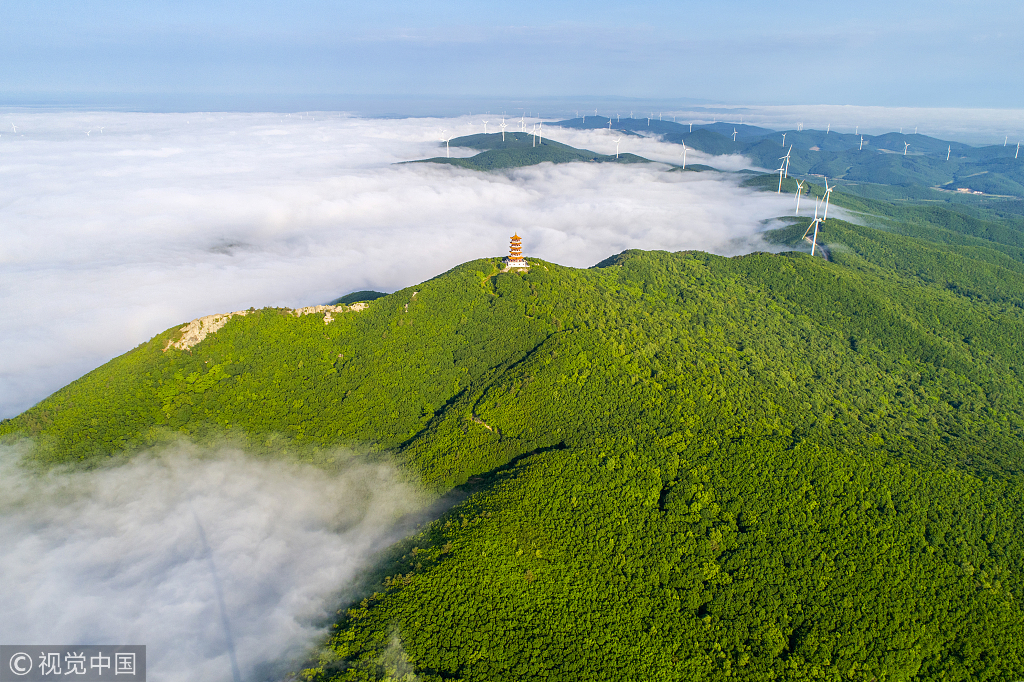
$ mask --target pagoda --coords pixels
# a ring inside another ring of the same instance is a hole
[[[517,233],[511,239],[509,256],[506,260],[506,269],[519,268],[527,268],[529,264],[522,258],[521,239]]]

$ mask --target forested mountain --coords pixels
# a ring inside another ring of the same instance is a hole
[[[340,613],[333,634],[300,677],[312,680],[611,680],[1014,680],[1024,675],[1024,237],[1016,224],[935,207],[899,206],[836,192],[834,202],[860,214],[862,225],[830,217],[820,233],[831,260],[808,257],[803,217],[769,236],[795,251],[724,258],[697,252],[626,252],[583,271],[531,258],[529,271],[503,272],[498,258],[472,261],[410,289],[332,310],[250,309],[188,348],[177,326],[91,372],[0,428],[6,438],[33,437],[36,464],[95,463],[177,437],[213,442],[230,435],[266,457],[285,449],[309,454],[341,445],[395,458],[439,494],[458,488],[469,497],[392,551],[368,575],[365,599]],[[773,189],[774,176],[749,181]]]
[[[667,142],[681,144],[708,154],[742,154],[763,168],[778,168],[783,155],[790,153],[789,173],[793,175],[815,175],[857,183],[937,188],[951,192],[968,191],[990,195],[1024,197],[1024,159],[1015,144],[974,147],[961,143],[942,140],[916,133],[893,132],[875,136],[844,133],[827,130],[797,130],[777,131],[741,124],[718,123],[707,125],[694,125],[654,119],[588,117],[555,122],[558,127],[585,129],[608,128],[628,134],[653,135]]]
[[[478,134],[455,138],[448,142],[449,146],[486,150],[470,158],[435,157],[414,162],[444,163],[474,170],[488,171],[533,165],[545,162],[564,163],[583,161],[625,163],[645,163],[650,161],[634,154],[605,155],[573,147],[544,137],[542,133],[506,132],[507,133]]]

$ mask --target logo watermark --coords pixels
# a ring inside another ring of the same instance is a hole
[[[78,682],[91,682],[107,680],[146,682],[146,647],[142,645],[0,645],[0,682],[33,682],[62,679]]]

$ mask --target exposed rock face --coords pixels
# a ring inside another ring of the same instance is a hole
[[[170,349],[187,350],[198,344],[209,335],[221,329],[232,316],[246,316],[250,311],[238,311],[229,313],[210,315],[196,319],[185,325],[179,330],[181,334],[177,340],[169,340],[163,349],[165,352]],[[324,325],[330,324],[334,320],[333,313],[358,312],[368,308],[368,302],[357,302],[350,306],[338,305],[327,305],[309,306],[296,309],[285,309],[288,313],[298,317],[308,314],[324,313]]]
[[[224,326],[231,317],[248,315],[248,311],[238,311],[230,313],[210,315],[196,319],[187,324],[180,329],[181,335],[177,341],[169,340],[164,349],[165,352],[172,347],[181,350],[189,349],[205,339],[207,335],[215,332]]]

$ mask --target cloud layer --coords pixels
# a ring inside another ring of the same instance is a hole
[[[482,131],[481,118],[379,120],[338,115],[57,113],[4,113],[0,123],[0,195],[6,237],[0,256],[0,341],[0,416],[12,416],[94,367],[167,328],[207,314],[267,305],[296,306],[321,303],[350,291],[367,288],[389,291],[415,284],[470,258],[501,255],[513,230],[523,236],[526,254],[573,266],[585,267],[626,248],[699,249],[730,255],[765,247],[757,235],[763,220],[792,211],[792,200],[738,188],[739,178],[715,174],[663,173],[663,166],[545,165],[502,174],[485,174],[426,164],[393,165],[443,153],[439,128],[455,136]],[[604,131],[552,131],[551,136],[601,152],[614,152],[614,139]],[[678,155],[678,147],[633,137],[621,149],[668,162]]]
[[[146,644],[150,678],[156,682],[232,680],[228,641],[232,643],[243,679],[279,679],[281,663],[296,662],[319,639],[345,588],[375,549],[396,539],[395,521],[422,504],[423,498],[388,466],[350,463],[331,475],[308,466],[254,459],[230,450],[203,452],[184,446],[140,457],[122,466],[93,472],[35,477],[18,469],[18,449],[3,445],[0,449],[0,571],[4,584],[4,598],[0,604],[0,640],[9,643],[90,644]],[[223,597],[226,630],[218,602],[218,588]]]

